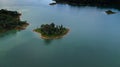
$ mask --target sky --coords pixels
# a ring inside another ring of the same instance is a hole
[[[30,5],[28,6],[33,5],[31,6],[36,5],[42,4],[46,2],[47,3],[49,3],[53,0],[0,0],[0,5]]]

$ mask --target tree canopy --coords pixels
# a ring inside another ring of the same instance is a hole
[[[50,38],[53,37],[53,38],[56,37],[62,36],[68,32],[68,29],[64,27],[62,26],[64,25],[56,25],[53,23],[49,24],[43,24],[40,26],[41,27],[34,30],[35,31],[39,33],[42,33],[40,34],[44,37],[49,37],[47,38],[51,37]]]
[[[118,9],[120,9],[119,5],[120,7],[120,0],[53,0],[57,2],[55,3],[66,3],[70,5],[72,5],[76,6],[74,5],[79,6],[86,6],[84,5],[89,6],[93,6],[106,7],[110,7]]]
[[[21,21],[20,19],[20,15],[22,15],[16,11],[10,11],[5,9],[1,9],[0,12],[0,32],[4,30],[5,31],[13,29],[20,28],[18,29],[22,28],[23,25],[27,25],[29,24],[25,21]]]

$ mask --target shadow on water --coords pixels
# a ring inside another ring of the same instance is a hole
[[[11,30],[6,32],[0,33],[0,38],[4,38],[4,37],[17,34],[18,31],[16,30]]]
[[[61,40],[63,38],[59,38],[55,39],[44,39],[44,43],[47,45],[51,44],[54,40]]]
[[[44,39],[45,44],[47,45],[52,44],[50,43],[54,40],[52,39]]]

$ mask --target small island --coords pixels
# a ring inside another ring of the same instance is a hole
[[[0,33],[3,32],[5,32],[11,30],[22,30],[26,28],[29,24],[25,21],[21,21],[20,18],[21,14],[16,11],[10,11],[5,9],[1,9],[0,12]]]
[[[108,14],[114,14],[117,13],[110,10],[106,10],[108,11],[104,11]]]
[[[43,24],[39,27],[41,28],[34,29],[35,32],[40,33],[42,38],[45,39],[55,39],[60,38],[67,34],[69,31],[69,29],[64,27],[62,26],[64,25],[56,25],[53,23],[49,24]]]

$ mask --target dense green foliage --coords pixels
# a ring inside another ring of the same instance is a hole
[[[5,31],[17,28],[21,28],[19,27],[23,28],[20,26],[27,25],[29,24],[25,22],[27,21],[20,21],[20,16],[21,14],[16,11],[10,11],[3,9],[1,9],[0,12],[0,32],[4,30]]]
[[[84,5],[85,7],[85,5],[89,6],[87,5],[92,6],[96,6],[103,7],[101,6],[106,7],[113,7],[119,9],[120,9],[119,5],[120,7],[120,0],[53,0],[57,2],[55,3],[66,3],[72,5]]]
[[[56,25],[53,23],[49,24],[42,24],[40,28],[35,29],[36,32],[41,33],[42,36],[52,37],[56,36],[54,37],[58,36],[61,36],[67,33],[68,31],[68,29],[64,27],[62,26],[64,25],[57,26],[59,25]]]

